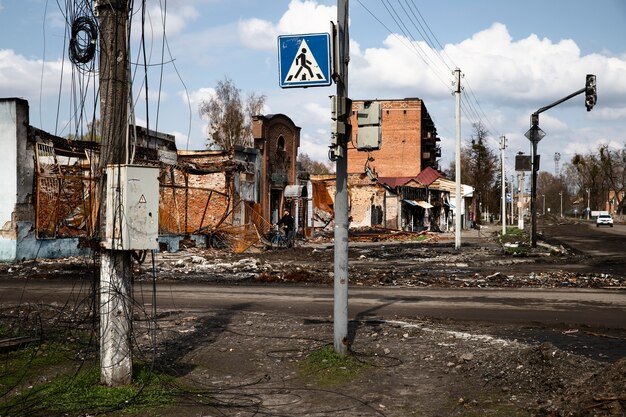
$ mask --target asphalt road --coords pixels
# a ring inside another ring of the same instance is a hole
[[[494,289],[445,289],[378,287],[352,287],[349,291],[349,314],[351,318],[373,318],[388,319],[396,317],[427,317],[444,319],[471,320],[506,323],[541,323],[547,325],[555,324],[626,329],[626,290]],[[164,283],[160,281],[157,285],[157,306],[159,311],[168,310],[199,312],[220,309],[233,309],[296,315],[301,316],[330,317],[333,310],[333,288],[312,286],[287,285],[273,286],[261,285],[231,286],[178,282]],[[51,304],[79,303],[89,297],[89,285],[78,285],[74,282],[63,280],[31,280],[27,285],[22,281],[3,279],[0,283],[0,304],[24,302]],[[135,283],[136,302],[148,310],[152,308],[152,285],[148,283]]]
[[[616,224],[612,227],[603,226],[597,227],[594,221],[582,221],[574,223],[561,223],[551,220],[544,220],[538,228],[538,232],[543,234],[549,238],[558,240],[579,251],[588,255],[596,257],[626,258],[626,224]],[[624,264],[624,270],[626,270],[626,264]]]

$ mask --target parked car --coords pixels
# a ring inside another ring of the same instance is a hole
[[[596,226],[599,227],[602,225],[606,225],[612,227],[613,227],[613,220],[610,214],[599,214],[597,218],[596,219]]]

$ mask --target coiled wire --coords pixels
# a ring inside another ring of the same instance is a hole
[[[76,65],[84,64],[91,61],[95,55],[98,36],[98,28],[96,23],[90,16],[79,16],[72,21],[71,26],[71,35],[69,45],[69,59]]]

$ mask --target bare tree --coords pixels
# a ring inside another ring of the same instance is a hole
[[[546,171],[542,171],[538,173],[537,182],[537,210],[548,213],[548,208],[550,213],[559,215],[562,196],[563,208],[565,212],[571,210],[571,198],[569,190],[570,188],[565,185],[562,177],[558,177]]]
[[[600,197],[599,202],[602,204],[610,199],[614,199],[617,213],[623,215],[626,210],[626,202],[623,200],[626,193],[626,146],[619,150],[609,148],[607,145],[599,147],[601,171],[603,175],[606,188]]]
[[[488,131],[480,122],[473,124],[473,133],[466,144],[464,144],[461,156],[461,170],[462,182],[474,187],[483,211],[487,210],[491,213],[498,213],[500,193],[499,168],[499,160],[496,154],[487,144]]]
[[[265,103],[266,96],[253,93],[248,94],[245,104],[242,100],[240,91],[231,79],[227,77],[217,83],[215,95],[208,100],[201,103],[199,109],[200,115],[208,118],[208,134],[207,147],[214,147],[226,150],[235,145],[252,146],[251,117],[260,114]]]
[[[324,163],[319,161],[315,161],[309,157],[307,153],[305,153],[298,155],[298,161],[300,164],[300,168],[302,172],[307,172],[310,174],[331,174],[331,169],[328,165]]]
[[[579,200],[586,198],[588,191],[590,207],[603,211],[611,199],[618,214],[624,214],[626,208],[624,198],[626,191],[626,148],[613,149],[605,145],[601,145],[596,152],[590,152],[586,154],[575,154],[568,166],[570,174],[575,185],[574,193],[578,194]]]

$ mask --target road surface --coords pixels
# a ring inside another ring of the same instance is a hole
[[[398,316],[411,317],[424,316],[444,319],[469,320],[509,323],[528,323],[559,324],[626,329],[626,291],[622,289],[447,289],[380,287],[352,287],[349,291],[349,310],[351,318],[390,318]],[[332,315],[333,305],[332,288],[318,286],[280,285],[260,285],[230,286],[180,282],[160,282],[156,284],[157,290],[157,306],[159,310],[180,310],[201,312],[219,309],[235,309],[296,315],[326,317]],[[69,280],[30,280],[26,286],[22,280],[4,279],[0,281],[0,304],[6,305],[20,302],[43,303],[78,303],[89,298],[89,284],[79,285]],[[140,282],[135,284],[135,300],[149,310],[152,306],[152,283]]]

